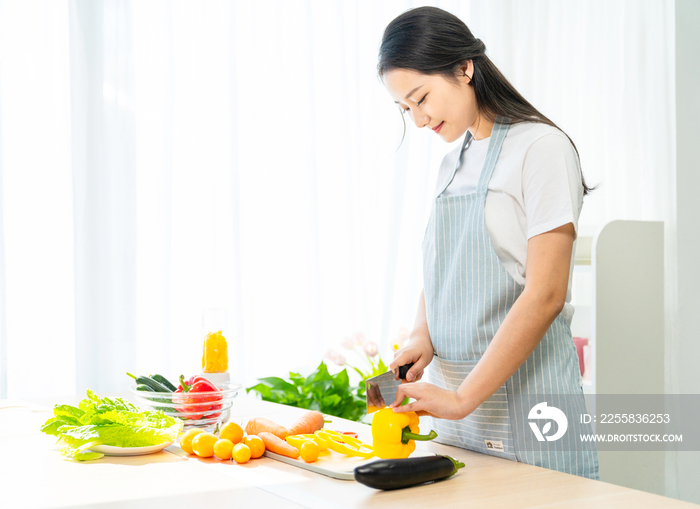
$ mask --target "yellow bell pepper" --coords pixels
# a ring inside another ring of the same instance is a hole
[[[427,435],[419,435],[419,418],[415,412],[398,413],[387,407],[376,412],[373,417],[372,424],[373,447],[375,455],[382,459],[388,459],[407,458],[415,449],[415,440],[431,440],[437,437],[437,433],[433,430]]]

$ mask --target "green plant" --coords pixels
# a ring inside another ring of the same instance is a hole
[[[389,369],[378,353],[379,347],[375,341],[366,341],[363,332],[357,332],[351,337],[346,337],[339,343],[354,359],[352,364],[337,350],[331,349],[326,352],[325,358],[340,366],[346,365],[354,370],[361,378],[357,386],[351,385],[346,367],[334,376],[330,374],[323,360],[316,370],[305,378],[298,373],[290,372],[288,381],[278,377],[259,378],[260,383],[246,389],[259,393],[263,400],[319,411],[325,414],[362,422],[366,415],[366,379],[385,373]],[[408,328],[402,327],[398,335],[391,344],[392,351],[399,351],[409,334]]]
[[[356,421],[360,421],[366,412],[365,381],[361,381],[358,386],[351,386],[346,368],[334,375],[330,375],[325,362],[321,362],[317,369],[306,377],[298,373],[290,372],[288,381],[278,377],[259,378],[260,383],[247,388],[247,392],[254,391],[260,394],[263,400],[284,404],[301,408],[318,411],[325,414]]]

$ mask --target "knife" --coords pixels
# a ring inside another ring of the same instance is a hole
[[[399,367],[399,376],[400,380],[395,380],[395,374],[392,370],[380,375],[366,380],[366,392],[367,414],[372,413],[392,404],[396,398],[397,389],[405,379],[408,371],[413,365],[413,362]]]

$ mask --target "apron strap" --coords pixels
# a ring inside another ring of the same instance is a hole
[[[501,116],[497,116],[491,133],[488,150],[484,166],[481,172],[479,182],[477,188],[477,192],[485,193],[499,157],[503,142],[507,134],[509,127],[509,119]],[[465,150],[468,146],[473,138],[471,133],[468,129],[466,134],[455,165],[449,178],[442,187],[435,197],[438,198],[444,192],[454,179],[456,173],[461,166],[463,155]]]
[[[500,154],[501,149],[509,128],[509,119],[499,116],[497,116],[491,133],[488,150],[484,166],[482,170],[477,188],[477,192],[485,195],[487,191],[489,182],[492,176]]]
[[[452,182],[457,171],[460,167],[464,151],[472,139],[472,133],[467,129],[467,133],[462,144],[457,160],[456,164],[451,173],[450,177],[441,189],[439,193],[437,193],[436,198],[440,196],[447,188]]]

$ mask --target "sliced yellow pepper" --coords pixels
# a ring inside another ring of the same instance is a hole
[[[321,439],[313,434],[301,434],[297,435],[291,435],[286,437],[286,441],[295,448],[300,449],[305,442],[311,441],[315,442],[318,446],[320,451],[324,451],[328,449],[326,441]]]
[[[325,451],[328,449],[328,445],[326,441],[325,440],[318,437],[313,434],[302,434],[304,435],[299,435],[301,436],[309,439],[314,441],[318,444],[320,452],[321,451]]]
[[[352,437],[328,430],[320,430],[315,432],[316,436],[326,441],[328,449],[330,449],[341,454],[366,458],[374,456],[373,448]]]

